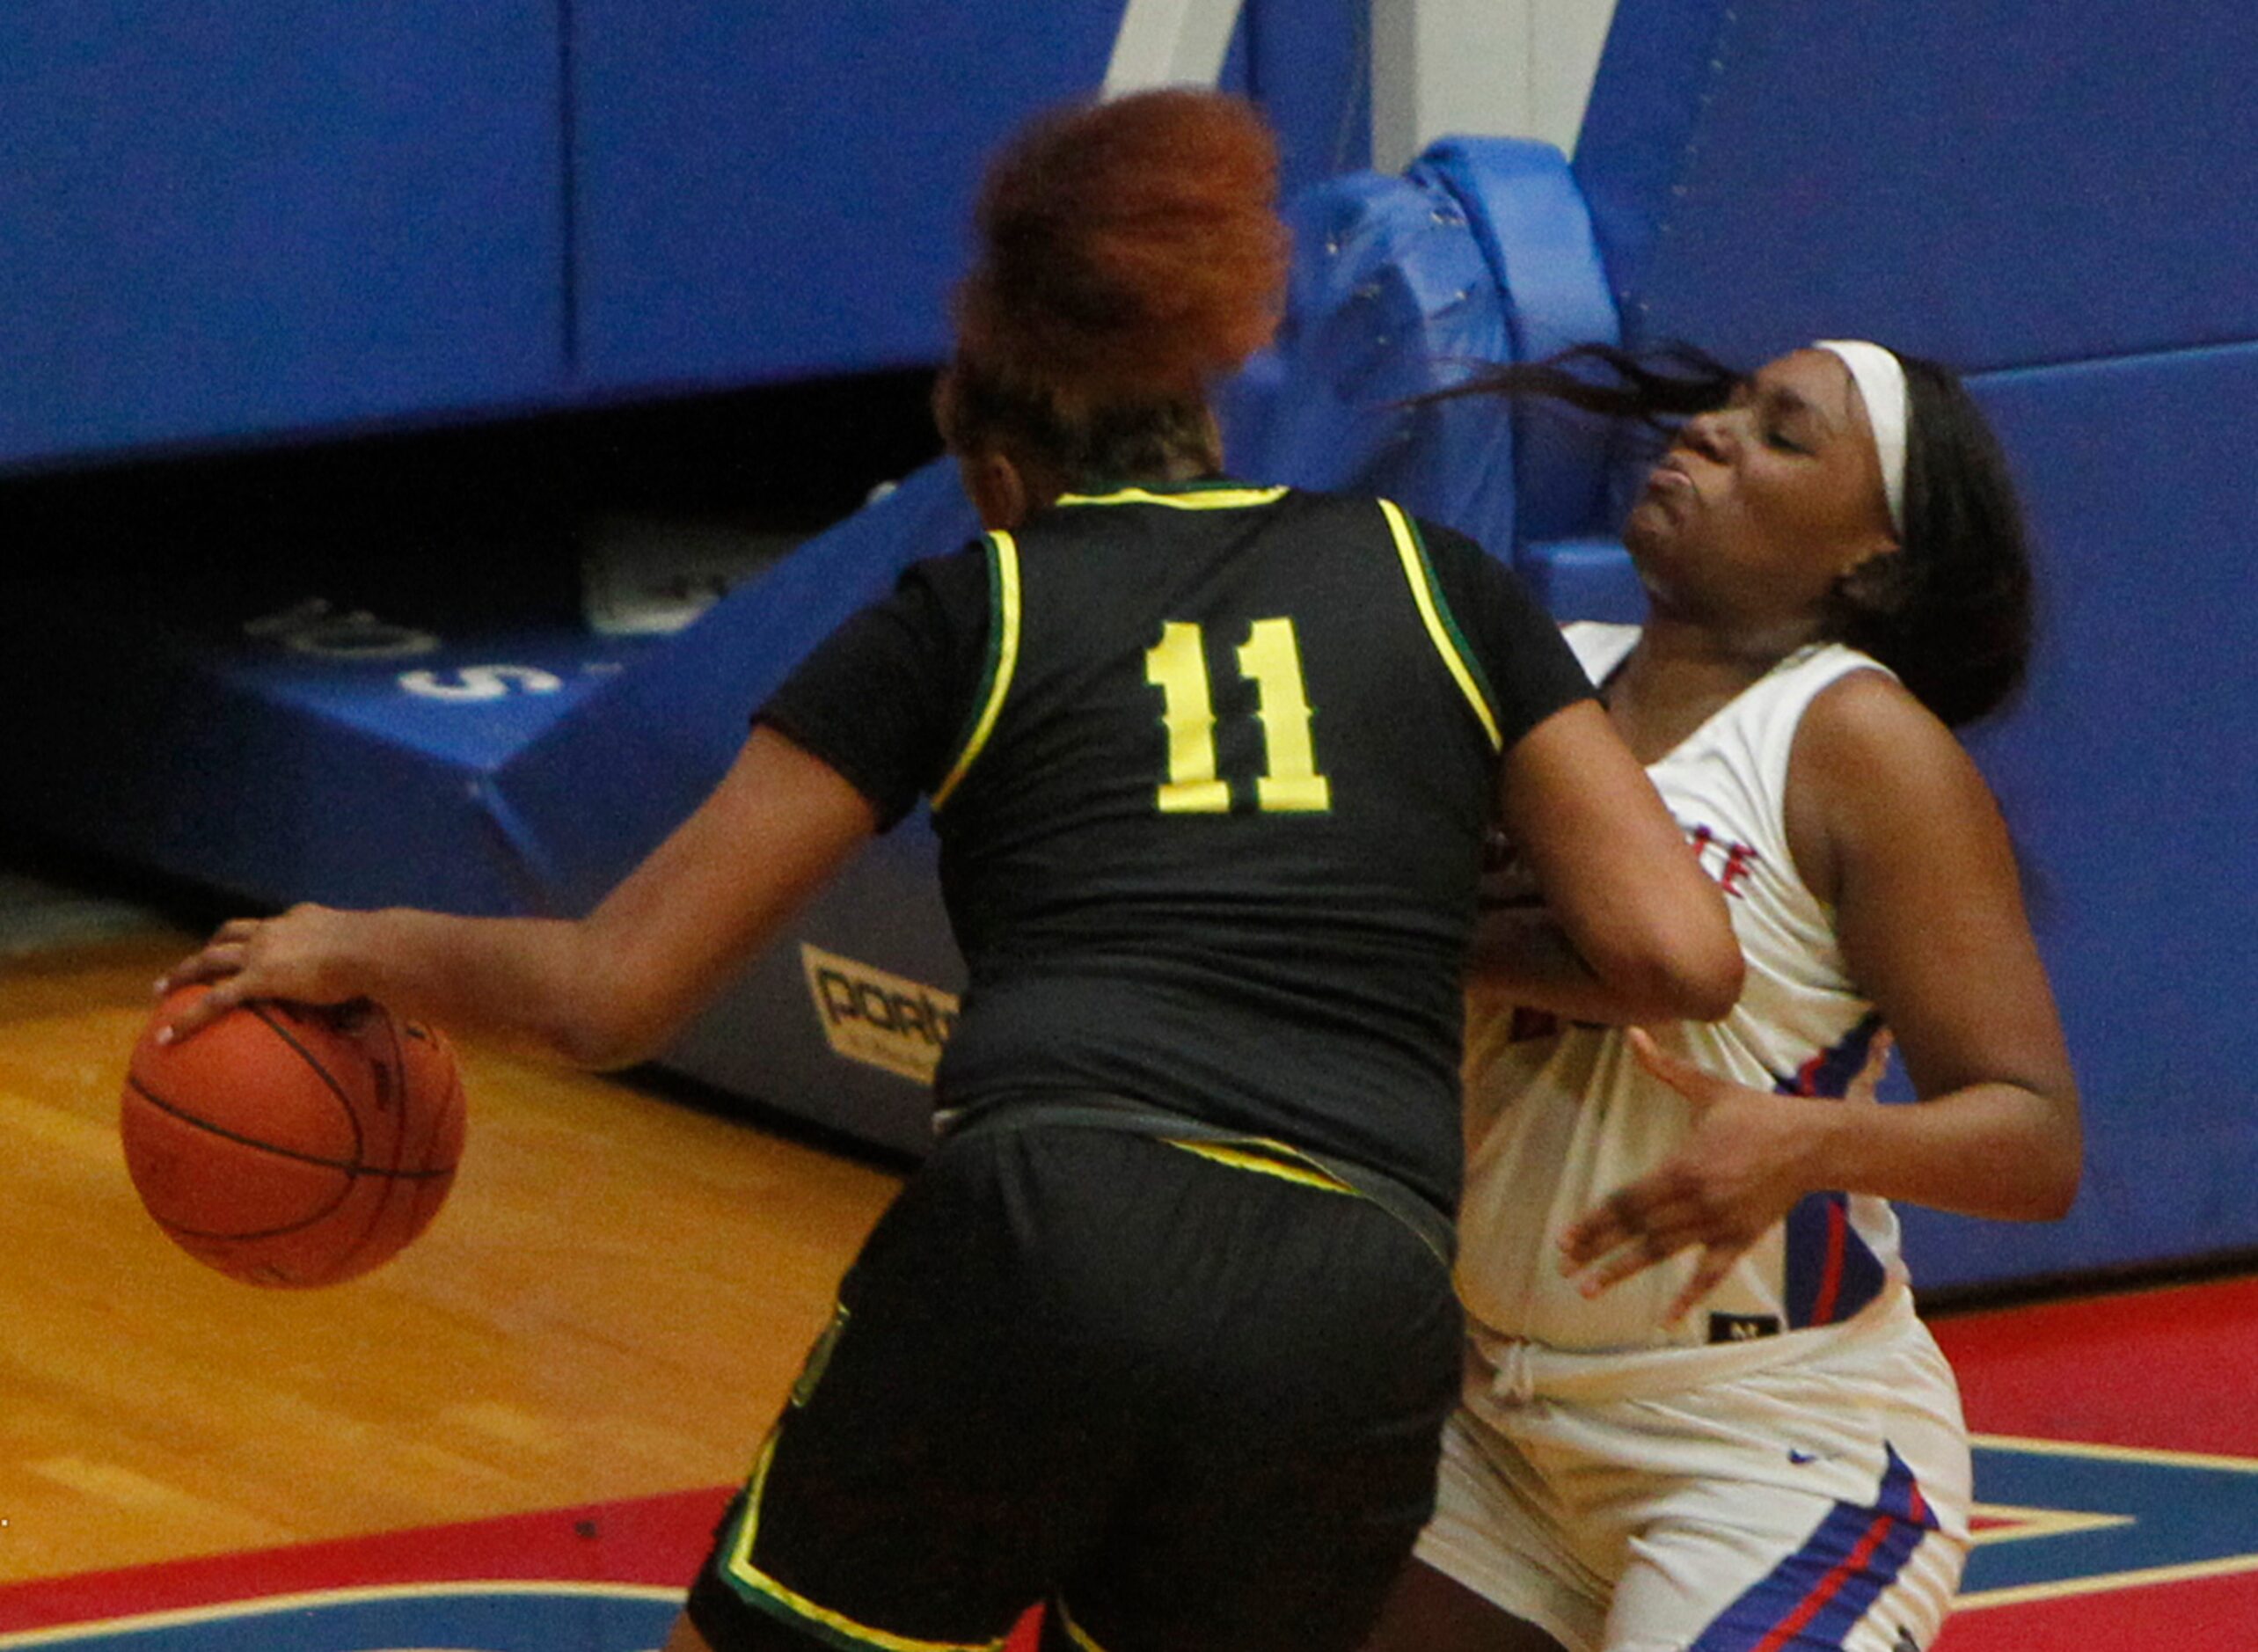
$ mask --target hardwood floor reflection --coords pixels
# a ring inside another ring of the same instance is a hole
[[[117,1091],[157,974],[190,943],[186,933],[156,928],[0,961],[0,1580],[12,1581],[721,1484],[736,1479],[828,1312],[837,1276],[899,1181],[892,1173],[605,1078],[548,1071],[474,1046],[462,1051],[471,1113],[462,1173],[433,1229],[401,1256],[359,1282],[310,1292],[267,1291],[226,1280],[176,1250],[142,1211],[125,1173],[116,1130]]]

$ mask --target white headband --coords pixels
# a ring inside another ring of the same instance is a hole
[[[1814,347],[1835,355],[1846,365],[1866,407],[1880,463],[1889,514],[1894,531],[1902,537],[1904,530],[1904,500],[1909,416],[1906,379],[1902,362],[1889,349],[1870,342],[1853,340],[1818,340]]]

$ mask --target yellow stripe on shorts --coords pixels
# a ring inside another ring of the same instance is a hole
[[[1046,1609],[1056,1612],[1060,1625],[1072,1643],[1085,1652],[1105,1652],[1105,1648],[1074,1619],[1063,1601],[1056,1601]]]
[[[1337,1177],[1313,1166],[1294,1161],[1294,1150],[1282,1144],[1274,1148],[1240,1146],[1196,1139],[1162,1137],[1169,1144],[1226,1166],[1267,1175],[1331,1192],[1356,1194],[1357,1190]]]
[[[772,1429],[763,1447],[754,1472],[740,1532],[730,1546],[725,1566],[727,1575],[740,1588],[771,1601],[796,1618],[860,1644],[888,1652],[996,1652],[1005,1645],[1005,1638],[976,1643],[937,1641],[901,1635],[861,1624],[811,1601],[761,1570],[751,1559],[758,1524],[760,1502],[780,1430]]]

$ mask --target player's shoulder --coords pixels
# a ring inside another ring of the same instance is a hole
[[[950,551],[920,558],[901,569],[890,596],[875,604],[877,610],[917,632],[931,635],[976,637],[985,632],[994,599],[990,564],[993,552],[990,537],[983,534]]]
[[[1289,525],[1297,535],[1315,531],[1341,540],[1385,544],[1392,537],[1388,513],[1392,508],[1414,532],[1423,529],[1410,514],[1374,495],[1319,489],[1292,487],[1281,489],[1268,508],[1281,525]]]
[[[1810,700],[1797,727],[1792,750],[1791,791],[1801,791],[1838,820],[1882,815],[1901,821],[1931,813],[1947,817],[1969,807],[1991,808],[1989,788],[1956,735],[1893,675],[1877,667],[1848,670],[1821,689]]]
[[[1874,662],[1849,662],[1812,695],[1797,726],[1797,749],[1818,760],[1856,766],[1880,765],[1885,770],[1907,762],[1933,761],[1942,755],[1962,753],[1958,742],[1950,729],[1893,674]]]
[[[1375,532],[1399,556],[1414,552],[1447,594],[1461,599],[1487,603],[1516,587],[1516,579],[1507,562],[1491,553],[1474,536],[1458,528],[1418,514],[1389,499],[1372,498],[1349,503],[1354,517],[1369,532]]]

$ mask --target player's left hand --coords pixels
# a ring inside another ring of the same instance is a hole
[[[159,998],[191,984],[208,983],[210,990],[184,1007],[158,1034],[159,1042],[170,1043],[189,1037],[241,1004],[256,999],[284,999],[312,1005],[332,1005],[354,1000],[361,991],[343,966],[352,928],[363,915],[302,903],[274,918],[237,918],[223,925],[199,951],[184,960],[155,984]]]
[[[1661,1049],[1643,1029],[1632,1028],[1626,1036],[1643,1069],[1684,1097],[1692,1113],[1692,1127],[1675,1153],[1645,1176],[1620,1188],[1568,1227],[1560,1239],[1562,1273],[1582,1276],[1579,1288],[1589,1297],[1691,1247],[1699,1252],[1692,1275],[1664,1318],[1674,1325],[1724,1278],[1736,1261],[1818,1181],[1816,1161],[1828,1102],[1784,1096],[1722,1079]],[[1851,1093],[1869,1098],[1887,1054],[1885,1033]]]

